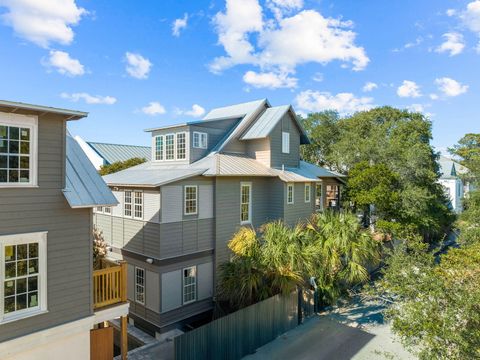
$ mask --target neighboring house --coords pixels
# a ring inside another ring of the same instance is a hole
[[[114,267],[100,275],[92,269],[92,208],[96,206],[114,206],[117,201],[75,141],[67,132],[67,121],[78,120],[88,115],[83,112],[5,101],[0,101],[0,322],[0,356],[1,360],[46,359],[90,359],[90,342],[96,339],[98,324],[122,316],[125,325],[128,306],[125,293],[123,303],[120,298],[120,282],[106,284],[99,276],[107,277],[127,267]],[[111,307],[104,309],[107,290]],[[104,344],[113,351],[113,342]],[[92,355],[91,359],[101,359]],[[121,283],[126,287],[125,280]]]
[[[79,144],[94,166],[98,170],[104,165],[108,165],[120,161],[125,161],[134,158],[142,158],[149,159],[151,156],[151,151],[150,147],[146,146],[127,145],[92,142],[86,142],[80,136],[75,136],[75,139]]]
[[[439,182],[444,186],[446,194],[450,200],[451,208],[457,213],[461,213],[463,210],[462,200],[471,189],[471,184],[461,178],[461,175],[465,175],[468,171],[468,169],[452,159],[442,156],[440,156],[439,162],[441,175]]]
[[[93,222],[104,232],[106,240],[111,244],[113,253],[128,261],[129,281],[130,319],[143,328],[161,333],[193,320],[196,316],[212,309],[218,265],[230,259],[230,253],[227,244],[237,230],[242,226],[258,227],[269,221],[280,219],[291,225],[307,218],[315,211],[339,205],[340,175],[300,160],[300,146],[310,142],[291,106],[271,107],[267,99],[214,109],[204,119],[176,125],[146,130],[152,134],[152,154],[149,162],[104,177],[120,204],[112,208],[97,208]]]

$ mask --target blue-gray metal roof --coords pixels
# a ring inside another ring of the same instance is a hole
[[[111,164],[118,161],[125,161],[134,158],[142,158],[149,159],[151,156],[151,148],[147,146],[125,145],[117,144],[113,144],[93,142],[87,142],[87,144],[105,160],[107,164]]]
[[[106,184],[96,170],[75,139],[68,134],[66,140],[66,185],[63,192],[69,204],[73,208],[85,208],[99,206],[116,206],[118,202]]]
[[[443,179],[453,179],[458,178],[459,175],[464,174],[468,172],[468,169],[452,159],[448,158],[444,156],[440,156],[439,161],[441,177]]]
[[[264,112],[240,138],[242,140],[246,140],[259,139],[268,137],[276,125],[280,122],[283,117],[288,111],[292,111],[293,116],[295,122],[299,128],[301,140],[300,144],[309,144],[308,136],[307,135],[297,116],[296,115],[290,105],[284,105],[269,108]]]

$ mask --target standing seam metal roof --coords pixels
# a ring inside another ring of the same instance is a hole
[[[149,159],[151,155],[151,148],[147,146],[126,145],[116,144],[112,144],[92,142],[86,142],[90,147],[109,164],[119,161],[124,161],[128,160],[132,158],[142,158]]]

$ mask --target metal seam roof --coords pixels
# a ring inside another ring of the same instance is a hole
[[[149,159],[151,155],[151,148],[147,146],[128,145],[116,144],[101,143],[93,142],[87,142],[88,145],[100,156],[108,163],[110,164],[117,161],[124,161],[136,157]]]

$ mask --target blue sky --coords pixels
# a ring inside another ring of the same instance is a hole
[[[215,107],[267,97],[272,105],[291,104],[301,113],[333,108],[344,114],[379,105],[389,105],[422,111],[433,119],[434,146],[441,150],[452,145],[467,132],[480,132],[478,109],[480,81],[480,1],[413,0],[393,1],[324,1],[294,0],[162,1],[0,0],[0,98],[10,100],[89,111],[89,117],[69,124],[70,132],[87,140],[132,144],[149,144],[149,136],[143,129],[181,122],[194,117],[201,118],[204,112]]]

